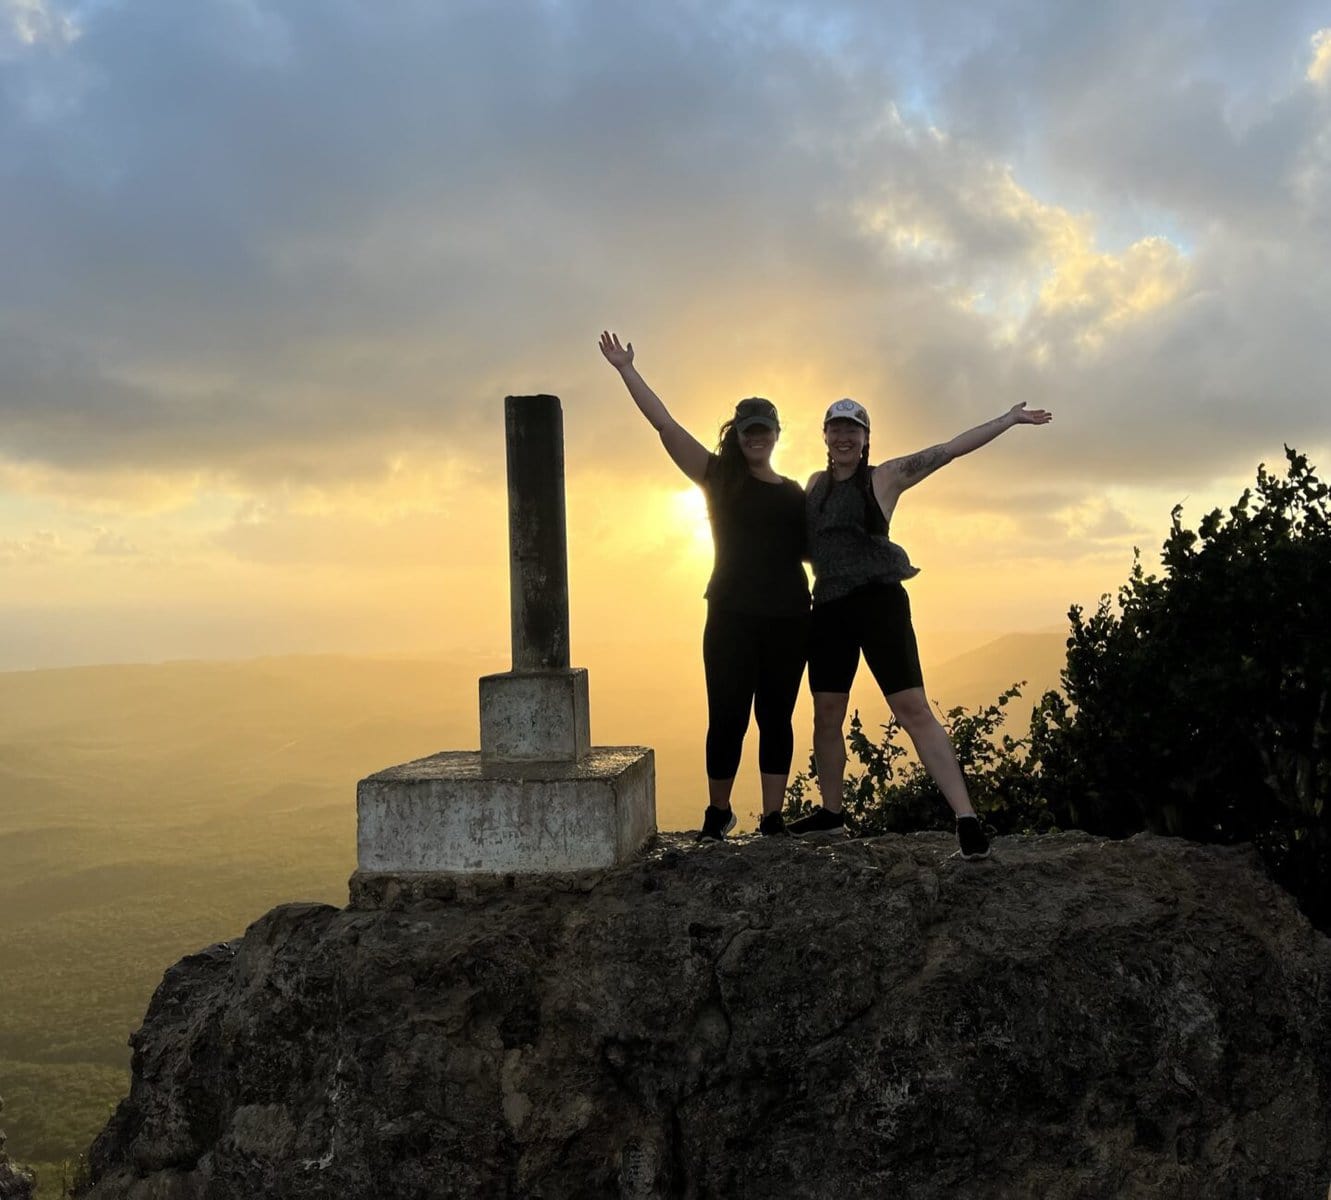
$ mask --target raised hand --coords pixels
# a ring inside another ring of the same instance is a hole
[[[1052,419],[1052,414],[1045,410],[1028,410],[1024,401],[1014,405],[1004,414],[958,435],[947,442],[906,458],[891,460],[881,465],[894,468],[894,474],[890,475],[899,489],[910,487],[939,467],[986,445],[1007,430],[1018,424],[1044,425]]]
[[[1041,425],[1049,422],[1052,418],[1052,413],[1046,410],[1028,410],[1024,401],[1013,406],[1009,411],[1015,424],[1032,424]]]
[[[633,347],[631,341],[622,346],[617,335],[607,331],[603,331],[599,343],[601,351],[609,363],[619,370],[632,365],[634,356]]]
[[[664,446],[674,463],[694,482],[703,483],[711,456],[706,449],[674,420],[661,400],[641,376],[633,363],[634,354],[632,342],[621,345],[618,336],[604,330],[598,344],[607,361],[616,368],[639,410],[658,433]]]

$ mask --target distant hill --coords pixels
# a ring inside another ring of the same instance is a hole
[[[1066,660],[1066,633],[1010,633],[943,662],[931,670],[926,669],[927,691],[946,708],[959,704],[972,708],[989,702],[1013,682],[1027,681],[1022,690],[1022,701],[1014,711],[1025,715],[1044,692],[1059,687],[1059,676]]]

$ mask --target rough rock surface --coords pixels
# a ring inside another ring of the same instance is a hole
[[[826,843],[772,839],[699,846],[665,835],[633,864],[559,888],[547,880],[491,887],[359,889],[359,907],[284,905],[256,922],[241,939],[186,958],[168,971],[134,1040],[132,1088],[91,1152],[93,1197],[167,1200],[285,1198],[827,1197],[1312,1198],[1326,1196],[1331,1163],[1331,941],[1314,931],[1247,853],[1143,836],[1113,844],[1076,834],[1000,839],[991,861],[963,864],[941,834]]]
[[[34,1194],[35,1182],[32,1174],[12,1162],[9,1156],[5,1151],[6,1139],[4,1132],[0,1129],[0,1200],[31,1200]],[[0,1097],[0,1112],[3,1112],[4,1102]]]

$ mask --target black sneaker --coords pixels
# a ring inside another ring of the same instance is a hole
[[[709,804],[705,812],[702,828],[697,836],[696,841],[709,840],[723,840],[726,834],[733,829],[736,823],[736,818],[731,808],[722,809]]]
[[[986,859],[990,854],[990,847],[981,822],[975,814],[959,816],[956,821],[956,829],[961,858],[968,860]]]
[[[791,822],[787,828],[790,834],[797,836],[813,833],[829,833],[845,830],[845,815],[843,811],[832,812],[820,805],[807,815]]]
[[[788,832],[782,815],[779,811],[762,816],[760,821],[759,832],[762,836],[788,836]]]

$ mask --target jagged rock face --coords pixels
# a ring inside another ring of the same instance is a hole
[[[188,958],[169,970],[135,1039],[132,1090],[91,1152],[94,1197],[184,1199],[455,1197],[779,1197],[1304,1198],[1325,1196],[1331,1167],[1331,946],[1263,876],[1250,854],[1146,837],[1108,844],[1077,834],[1000,841],[990,862],[962,863],[941,834],[816,844],[774,839],[697,847],[666,835],[642,859],[581,887],[540,881],[449,891],[448,885],[358,889],[360,909],[291,904],[266,915],[239,940]]]
[[[6,1155],[0,1152],[0,1200],[32,1200],[35,1194],[35,1183],[33,1175],[10,1161]]]
[[[13,1163],[5,1151],[6,1135],[0,1129],[0,1200],[32,1200],[35,1189],[35,1182],[32,1174]],[[0,1097],[0,1112],[3,1112],[4,1102]]]

